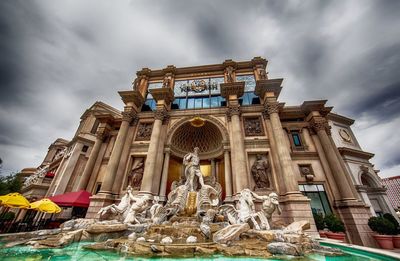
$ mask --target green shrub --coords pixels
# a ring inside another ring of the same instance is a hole
[[[2,216],[2,220],[13,220],[15,216],[15,213],[10,211],[6,213],[5,213],[3,217]]]
[[[345,232],[345,228],[344,224],[338,217],[333,214],[328,214],[324,219],[326,226],[331,232]]]
[[[319,230],[323,230],[325,228],[325,224],[323,215],[321,214],[313,213],[314,220],[317,228]]]
[[[383,217],[371,217],[368,222],[368,226],[375,232],[382,235],[391,235],[396,234],[396,230],[395,226],[392,222],[387,219]]]
[[[399,234],[400,232],[399,224],[397,220],[393,215],[389,213],[385,213],[383,216],[384,218],[388,220],[395,226],[396,234]]]

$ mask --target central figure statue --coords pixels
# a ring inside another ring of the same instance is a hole
[[[187,186],[189,191],[195,191],[195,179],[197,176],[198,180],[199,185],[200,183],[200,188],[197,188],[197,182],[196,185],[196,189],[201,189],[204,185],[203,175],[202,174],[200,168],[200,159],[198,155],[198,152],[199,148],[195,147],[193,153],[189,153],[184,156],[183,160],[183,164],[185,167],[185,172],[186,181],[185,185]]]

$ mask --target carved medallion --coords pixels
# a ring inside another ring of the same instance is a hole
[[[145,141],[150,140],[152,131],[153,123],[140,123],[138,127],[138,130],[136,136],[136,140],[141,141]]]
[[[264,136],[264,132],[263,128],[262,123],[259,117],[255,117],[257,118],[244,118],[244,123],[245,135],[248,136]]]
[[[351,142],[351,136],[346,129],[340,129],[339,132],[340,137],[345,141],[347,142]]]

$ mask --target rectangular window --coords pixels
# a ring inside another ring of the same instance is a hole
[[[86,145],[85,144],[82,148],[82,152],[87,152],[89,147]]]
[[[179,108],[182,109],[186,109],[186,102],[187,102],[186,98],[182,98],[181,100],[180,98],[179,104]]]
[[[196,98],[195,101],[195,108],[197,109],[201,109],[202,107],[202,98]]]
[[[292,132],[293,144],[297,147],[298,147],[302,146],[300,136],[298,132]]]
[[[191,109],[195,108],[195,99],[193,98],[189,98],[187,102],[187,109]]]
[[[96,119],[94,123],[90,132],[90,133],[95,134],[99,125],[100,122]]]
[[[210,98],[206,97],[208,98],[203,98],[203,108],[209,108],[210,106]]]

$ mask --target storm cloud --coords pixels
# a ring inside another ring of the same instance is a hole
[[[182,66],[219,63],[227,59],[248,60],[256,56],[263,56],[269,60],[268,68],[270,77],[281,77],[286,78],[280,100],[289,105],[299,105],[305,100],[328,99],[335,112],[356,119],[354,130],[363,149],[376,154],[373,161],[383,177],[400,174],[400,135],[395,135],[400,126],[400,17],[400,1],[233,1],[200,1],[188,0],[166,1],[56,1],[44,0],[30,1],[6,0],[0,2],[0,156],[3,160],[3,174],[40,164],[50,144],[58,137],[69,139],[73,136],[83,112],[98,99],[119,109],[123,106],[116,91],[129,89],[136,71],[144,67],[159,69],[171,64]]]

